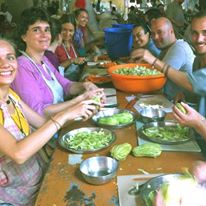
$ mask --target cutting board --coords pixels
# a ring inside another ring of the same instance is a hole
[[[134,187],[137,183],[139,185],[144,183],[148,180],[154,177],[161,175],[162,174],[146,174],[148,175],[142,174],[144,175],[135,175],[117,176],[118,195],[119,197],[119,206],[144,206],[142,198],[141,199],[140,195],[131,195],[128,193],[130,189]]]

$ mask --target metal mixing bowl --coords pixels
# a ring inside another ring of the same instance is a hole
[[[166,115],[166,111],[165,113],[164,111],[159,109],[155,109],[151,107],[147,107],[143,108],[140,112],[140,115],[143,122],[145,123],[157,121],[160,122],[160,121],[164,121]]]
[[[86,182],[87,182],[94,185],[99,185],[104,184],[112,180],[116,175],[116,173],[118,169],[119,164],[118,161],[110,157],[104,156],[99,156],[97,157],[92,157],[85,160],[80,164],[80,171],[82,175]]]

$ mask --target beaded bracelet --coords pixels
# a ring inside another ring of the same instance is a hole
[[[52,119],[54,118],[50,116],[51,121],[53,122],[56,127],[57,131],[63,126],[59,123],[59,122],[54,119]]]

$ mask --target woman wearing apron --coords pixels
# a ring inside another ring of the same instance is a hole
[[[61,65],[65,68],[64,72],[64,76],[69,79],[74,81],[78,81],[80,77],[82,68],[85,61],[85,57],[78,57],[78,54],[77,54],[73,44],[73,38],[75,30],[75,19],[72,14],[66,15],[65,13],[60,20],[62,26],[61,31],[62,38],[63,42],[62,44],[58,46],[55,52],[58,58]]]
[[[93,90],[103,96],[104,100],[104,94],[102,89],[98,89],[94,84],[86,82],[85,83],[73,82],[63,77],[54,67],[44,55],[45,50],[47,50],[50,44],[51,38],[50,28],[48,15],[40,8],[31,8],[24,11],[21,17],[21,23],[18,29],[19,40],[20,40],[18,49],[23,50],[22,55],[18,59],[18,72],[14,81],[11,86],[23,100],[32,108],[42,116],[54,114],[66,108],[74,105],[82,101],[86,98],[90,97],[94,94]],[[82,94],[69,101],[63,101],[65,96],[70,95],[77,95]]]
[[[44,164],[38,152],[51,138],[65,123],[70,123],[74,122],[75,118],[81,117],[85,120],[89,118],[96,112],[94,100],[85,100],[72,107],[67,108],[48,118],[47,119],[41,116],[24,103],[14,91],[9,88],[14,79],[17,72],[17,62],[13,46],[6,40],[0,38],[0,203],[9,203],[15,206],[33,206],[43,175],[44,170],[43,166]],[[36,131],[31,134],[29,126],[36,128]]]

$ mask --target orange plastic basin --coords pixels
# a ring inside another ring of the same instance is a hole
[[[115,88],[125,92],[129,92],[140,93],[138,92],[147,93],[153,91],[158,90],[162,88],[166,82],[166,77],[162,73],[157,75],[145,76],[141,76],[125,75],[112,73],[116,70],[122,68],[128,68],[132,69],[137,66],[144,66],[150,69],[151,69],[151,65],[149,64],[137,64],[131,63],[133,64],[123,64],[110,67],[107,70],[110,75]]]

